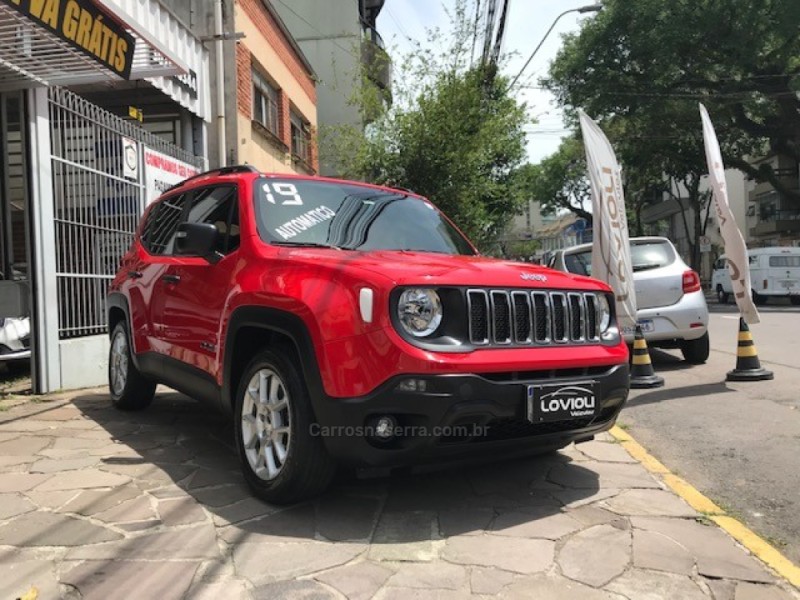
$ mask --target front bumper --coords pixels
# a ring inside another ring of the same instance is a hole
[[[314,402],[317,421],[311,435],[321,435],[330,454],[343,463],[355,466],[404,466],[435,462],[443,462],[476,456],[481,457],[529,453],[562,447],[572,442],[589,439],[612,426],[628,395],[630,374],[627,363],[615,366],[501,374],[405,375],[392,378],[369,395],[347,399],[324,397]],[[526,419],[526,395],[528,384],[565,384],[584,382],[588,379],[596,382],[598,406],[595,416],[533,424]],[[387,442],[373,437],[376,418],[390,414],[402,433]],[[399,391],[397,385],[408,378],[425,381],[425,391]]]
[[[5,346],[0,345],[0,363],[21,360],[29,360],[31,357],[31,353],[30,349],[12,350]]]

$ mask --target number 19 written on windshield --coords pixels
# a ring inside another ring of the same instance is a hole
[[[296,186],[290,183],[264,183],[262,187],[266,197],[266,200],[272,204],[276,204],[276,194],[284,199],[279,204],[287,206],[302,206],[303,202],[301,196],[297,191]]]

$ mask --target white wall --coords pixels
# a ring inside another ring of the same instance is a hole
[[[70,389],[104,385],[108,382],[107,371],[109,346],[110,342],[108,336],[104,334],[59,341],[59,346],[61,373],[61,389]]]

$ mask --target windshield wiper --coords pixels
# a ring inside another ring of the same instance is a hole
[[[657,264],[634,265],[632,267],[633,272],[637,272],[659,268],[663,265]]]
[[[324,248],[342,250],[342,248],[334,245],[327,244],[315,242],[291,241],[272,241],[271,244],[278,246],[303,247]]]

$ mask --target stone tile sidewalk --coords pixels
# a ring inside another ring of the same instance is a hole
[[[288,508],[272,507],[253,498],[244,485],[231,445],[232,427],[180,394],[161,394],[147,413],[125,414],[112,410],[103,391],[51,402],[27,403],[0,413],[0,598],[18,598],[35,586],[39,598],[277,599],[282,598],[420,599],[501,598],[655,600],[664,598],[729,600],[798,599],[800,595],[646,472],[609,436],[544,458],[371,480],[343,480],[317,501]]]

